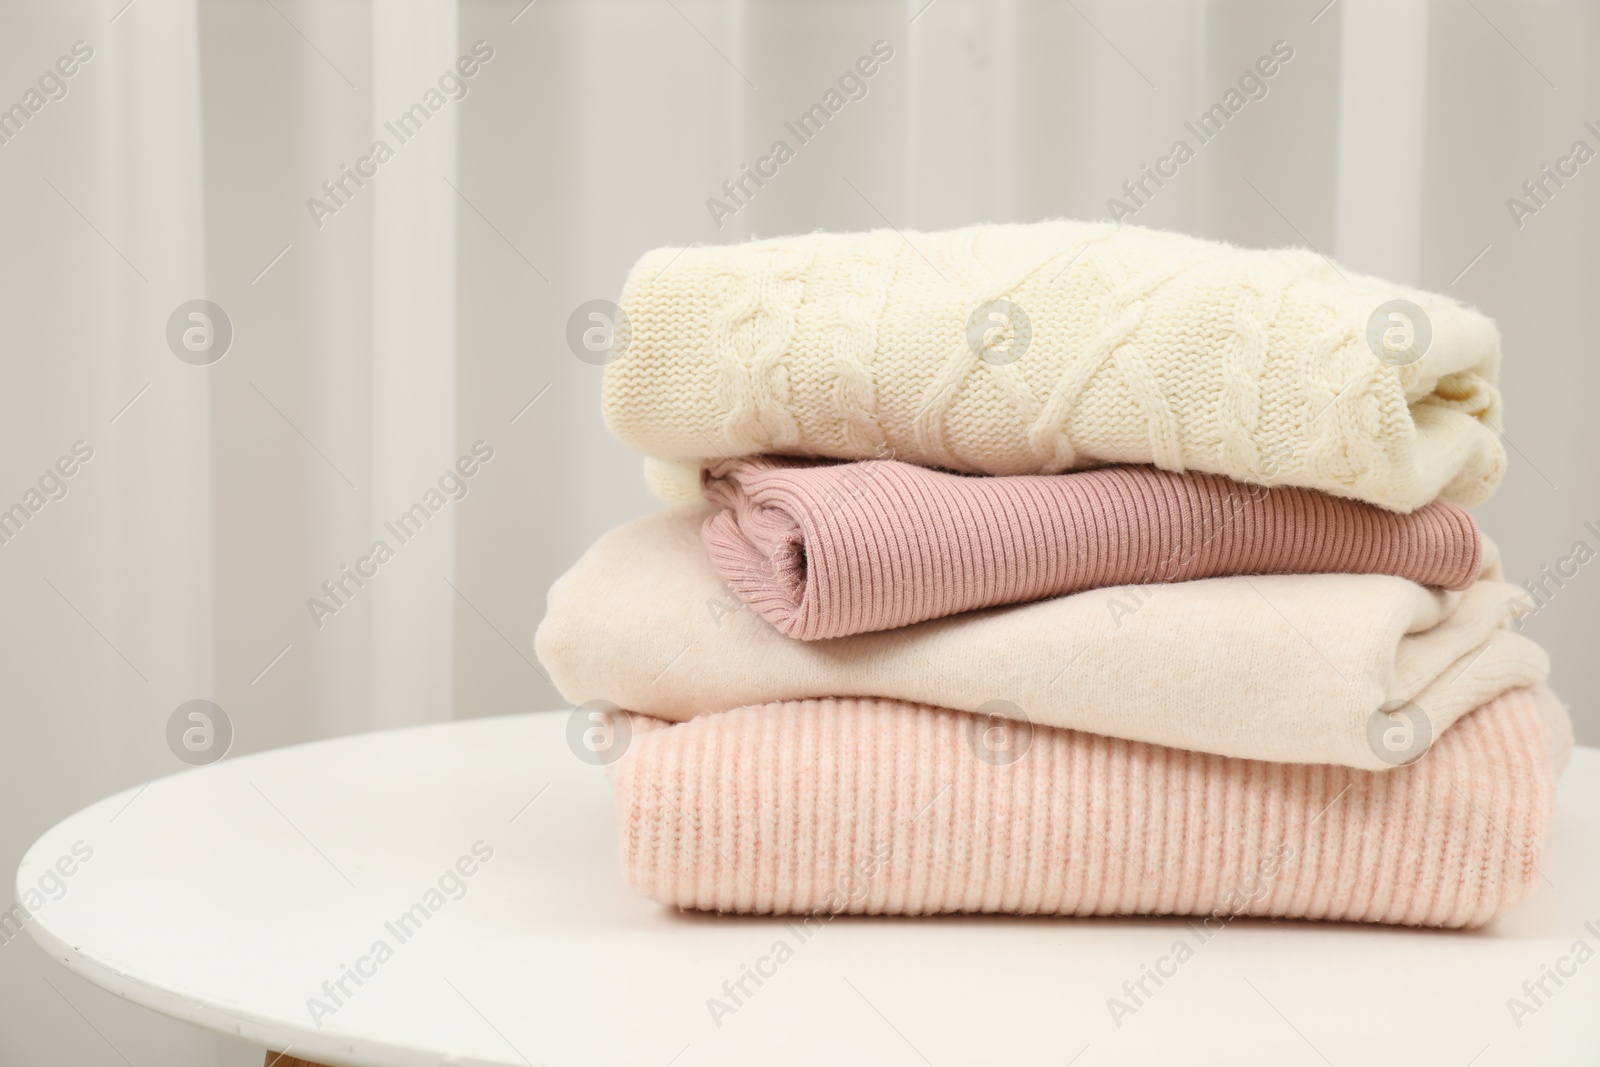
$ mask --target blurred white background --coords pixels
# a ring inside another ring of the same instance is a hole
[[[0,784],[0,868],[8,872],[41,830],[94,799],[184,767],[166,745],[167,718],[184,700],[215,700],[234,725],[233,754],[388,726],[559,706],[529,647],[548,585],[599,533],[651,507],[636,458],[606,435],[598,413],[599,368],[576,359],[564,340],[568,317],[585,300],[615,297],[629,265],[646,249],[818,229],[938,229],[976,222],[1105,217],[1112,198],[1280,40],[1294,57],[1131,221],[1254,246],[1307,244],[1356,268],[1476,302],[1502,325],[1510,475],[1479,518],[1501,545],[1513,580],[1532,579],[1583,541],[1600,548],[1600,419],[1583,409],[1600,385],[1593,347],[1600,163],[1586,164],[1518,225],[1506,203],[1581,140],[1600,150],[1600,8],[1576,2],[1111,3],[1100,0],[595,0],[124,0],[9,3],[0,8],[0,109],[20,102],[26,120],[0,115],[0,321],[5,325],[0,413],[0,509],[21,501],[78,441],[94,453],[0,548],[6,758]],[[27,936],[0,935],[0,1063],[259,1064],[259,1052],[115,1001],[48,961]],[[1600,568],[1582,568],[1526,626],[1549,650],[1583,742],[1600,744],[1600,665],[1589,648],[1600,611]],[[755,159],[880,39],[894,52],[855,100],[720,229],[705,202]],[[315,621],[307,604],[479,440],[494,458],[335,614]],[[166,342],[169,316],[195,298],[216,302],[232,323],[230,348],[209,366],[180,361]],[[493,55],[404,145],[385,129],[481,40]],[[306,205],[383,137],[395,155],[319,220]],[[79,41],[93,54],[51,79]]]

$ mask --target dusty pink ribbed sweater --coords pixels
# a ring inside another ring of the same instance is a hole
[[[886,700],[832,699],[754,706],[673,725],[635,715],[631,748],[614,768],[623,863],[632,886],[652,899],[686,908],[755,913],[940,913],[1257,915],[1452,927],[1480,925],[1523,897],[1533,883],[1553,805],[1555,780],[1571,751],[1571,725],[1555,695],[1542,686],[1510,691],[1462,719],[1419,762],[1384,772],[1227,758],[1037,726],[1023,755],[1005,766],[979,759],[971,738],[984,721],[962,713]]]
[[[1056,475],[975,477],[936,471],[893,460],[833,464],[766,456],[708,462],[703,471],[703,495],[723,510],[706,521],[702,535],[715,567],[736,594],[785,634],[808,641],[888,629],[974,609],[1030,601],[1098,587],[1178,581],[1233,574],[1368,573],[1405,577],[1424,585],[1464,589],[1478,576],[1483,544],[1472,516],[1454,504],[1438,500],[1407,515],[1301,488],[1248,485],[1210,474],[1178,474],[1140,465]]]

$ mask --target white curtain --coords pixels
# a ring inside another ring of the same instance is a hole
[[[179,361],[165,342],[169,316],[179,304],[207,295],[206,206],[195,10],[178,4],[153,5],[138,18],[96,5],[7,8],[0,44],[6,94],[32,114],[0,144],[0,188],[8,205],[0,315],[6,325],[0,478],[6,509],[18,503],[33,513],[0,547],[0,577],[7,607],[0,655],[6,690],[6,760],[0,804],[0,853],[9,872],[43,828],[95,798],[181,767],[166,745],[165,723],[177,704],[216,693],[211,412],[207,369]],[[117,1052],[83,1022],[86,1016],[129,1048],[150,1037],[177,1062],[204,1063],[220,1046],[217,1038],[152,1018],[99,993],[45,958],[25,935],[0,944],[0,1062],[110,1062]]]
[[[424,98],[458,59],[456,6],[435,0],[365,4],[114,3],[4,14],[5,67],[23,87],[62,55],[88,54],[65,88],[0,148],[1,177],[21,232],[7,238],[4,320],[8,323],[6,490],[18,497],[78,441],[91,456],[3,549],[9,604],[5,649],[12,742],[0,819],[8,868],[46,825],[100,796],[183,768],[166,741],[168,715],[190,698],[216,702],[233,726],[235,754],[335,734],[446,719],[452,714],[455,516],[446,505],[405,545],[383,527],[419,502],[463,452],[455,437],[456,101],[440,109],[404,144],[384,127]],[[260,1051],[123,1005],[49,962],[23,937],[0,944],[0,1062],[260,1063]],[[168,317],[196,298],[220,304],[233,335],[218,362],[182,362],[167,345]],[[319,227],[306,203],[385,136],[395,160]],[[345,578],[343,604],[322,590],[386,536],[396,554],[364,588]],[[308,600],[338,607],[315,626]]]
[[[240,351],[213,369],[217,464],[219,611],[228,621],[217,655],[227,706],[242,709],[241,743],[266,748],[304,738],[433,721],[451,716],[456,504],[426,512],[425,526],[404,542],[388,529],[424,498],[471,442],[457,443],[455,429],[456,101],[431,111],[424,100],[459,57],[454,4],[418,0],[367,5],[202,4],[209,189],[228,202],[235,225],[207,232],[216,254],[238,260],[226,284],[240,332]],[[394,555],[380,564],[371,549],[381,540]],[[391,155],[383,162],[372,159],[381,140]],[[266,48],[260,65],[240,65]]]

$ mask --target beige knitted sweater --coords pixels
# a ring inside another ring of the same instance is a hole
[[[1548,658],[1530,639],[1505,628],[1521,590],[1501,580],[1497,552],[1485,541],[1483,579],[1464,592],[1434,590],[1391,576],[1338,574],[1210,578],[1171,584],[1099,589],[1027,604],[964,613],[883,632],[806,643],[784,635],[727,591],[699,537],[708,507],[679,506],[633,520],[604,535],[549,591],[548,611],[535,636],[536,653],[561,694],[575,703],[598,699],[653,717],[676,720],[762,703],[832,697],[877,697],[1028,720],[1040,724],[1244,759],[1382,769],[1394,765],[1371,742],[1376,709],[1408,703],[1427,717],[1417,745],[1445,733],[1457,719],[1507,690],[1537,684],[1548,676]]]
[[[728,246],[663,249],[646,254],[629,275],[602,395],[607,423],[618,437],[657,461],[646,466],[653,488],[670,500],[693,496],[695,471],[702,458],[771,452],[848,458],[884,457],[971,473],[1047,473],[1117,461],[1205,471],[1266,484],[1293,484],[1408,512],[1438,496],[1469,506],[1486,499],[1504,472],[1505,456],[1497,434],[1499,336],[1490,319],[1452,300],[1342,271],[1312,251],[1253,250],[1132,226],[1056,221],[1025,225],[988,225],[941,233],[814,234]],[[1415,362],[1380,359],[1368,338],[1376,310],[1398,298],[1422,308]]]

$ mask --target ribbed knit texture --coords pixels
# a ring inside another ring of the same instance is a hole
[[[738,596],[785,634],[806,641],[894,628],[979,608],[1030,601],[1099,587],[1189,580],[1224,575],[1339,573],[1388,574],[1451,589],[1464,589],[1478,579],[1483,545],[1473,517],[1460,507],[1439,500],[1406,515],[1304,489],[1241,484],[1217,475],[1168,473],[1148,466],[1118,467],[1059,475],[976,477],[940,472],[893,460],[836,464],[755,456],[709,462],[703,471],[704,497],[723,510],[707,519],[702,535],[714,566]]]
[[[1242,914],[1445,927],[1478,926],[1524,897],[1536,878],[1559,772],[1571,750],[1571,726],[1559,701],[1543,687],[1510,691],[1457,723],[1420,762],[1385,772],[1236,760],[1039,726],[1017,762],[997,766],[974,755],[970,715],[883,700],[828,699],[744,708],[672,726],[637,716],[631,748],[613,769],[623,866],[636,890],[667,905],[732,912],[914,914],[953,912],[1082,915]]]
[[[1549,659],[1530,639],[1505,627],[1526,593],[1504,582],[1481,580],[1462,593],[1432,589],[1392,576],[1335,574],[1240,576],[1097,590],[922,622],[898,629],[805,643],[785,636],[733,595],[711,564],[701,538],[707,504],[644,515],[604,535],[553,587],[534,644],[553,684],[573,703],[599,699],[658,718],[679,719],[772,701],[848,696],[889,698],[968,711],[1002,700],[1033,722],[1243,758],[1382,768],[1367,738],[1371,714],[1390,701],[1411,701],[1425,710],[1434,737],[1467,712],[1506,690],[1542,682]],[[1498,564],[1486,541],[1485,574],[1498,574]]]
[[[988,225],[941,233],[809,234],[734,245],[660,249],[642,257],[623,287],[617,357],[604,371],[603,410],[613,433],[648,456],[690,463],[692,480],[702,459],[761,453],[900,460],[969,473],[1038,474],[1113,463],[1137,463],[1317,489],[1407,512],[1440,496],[1469,506],[1487,498],[1504,473],[1505,455],[1499,439],[1499,334],[1490,319],[1452,300],[1343,271],[1308,250],[1254,251],[1134,226],[1056,221],[1029,225]],[[1431,338],[1418,360],[1396,368],[1380,360],[1367,337],[1369,319],[1394,298],[1418,305]]]

